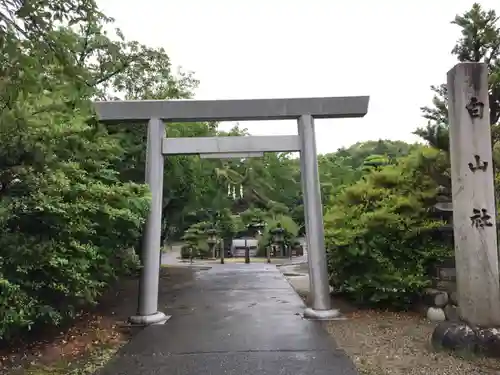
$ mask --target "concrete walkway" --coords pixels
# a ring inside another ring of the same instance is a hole
[[[170,250],[161,254],[161,264],[166,265],[173,265],[181,263],[180,260],[182,244],[175,244],[170,246]]]
[[[290,264],[286,264],[279,267],[279,269],[293,287],[298,294],[302,296],[308,295],[310,291],[310,284],[308,264],[306,263],[294,263]],[[330,286],[330,291],[332,291],[331,288]]]
[[[327,334],[320,323],[303,320],[300,315],[304,307],[302,301],[274,265],[256,264],[237,264],[215,265],[209,270],[200,271],[194,284],[173,294],[163,291],[160,299],[169,306],[164,311],[173,317],[164,325],[147,327],[135,336],[98,375],[106,375],[276,375],[357,375],[352,363]]]

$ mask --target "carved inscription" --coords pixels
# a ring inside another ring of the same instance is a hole
[[[475,163],[476,164],[470,163],[468,163],[469,168],[472,172],[476,172],[474,171],[479,170],[486,171],[488,164],[489,163],[485,161],[481,161],[481,159],[479,155],[474,155]]]
[[[480,102],[476,97],[471,97],[470,101],[469,102],[466,106],[466,108],[471,118],[483,118],[484,110],[484,103]]]
[[[479,228],[490,227],[494,225],[490,222],[491,218],[486,209],[478,209],[474,208],[473,211],[473,215],[470,217],[471,221],[471,225],[477,228]]]

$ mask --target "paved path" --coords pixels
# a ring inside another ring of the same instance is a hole
[[[170,250],[161,254],[161,264],[166,265],[174,265],[180,263],[180,259],[182,244],[174,244],[173,246],[172,244]]]
[[[301,300],[275,266],[263,264],[228,264],[213,266],[210,270],[200,271],[194,284],[169,296],[169,307],[163,311],[173,316],[165,325],[147,327],[135,336],[98,375],[293,375],[357,375],[352,363],[327,334],[320,323],[303,320],[300,315],[304,307]]]

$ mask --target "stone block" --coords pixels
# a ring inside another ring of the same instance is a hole
[[[496,328],[489,328],[473,329],[464,322],[456,322],[446,321],[438,324],[433,333],[431,338],[431,342],[434,348],[439,349],[446,349],[462,353],[472,353],[496,358],[500,357],[500,330]]]
[[[424,290],[424,296],[423,294],[425,304],[432,307],[445,307],[449,300],[448,293],[445,291],[440,290],[431,288],[428,288]]]
[[[440,280],[447,281],[455,281],[456,279],[456,269],[454,268],[446,268],[442,267],[444,268],[439,268],[439,272],[438,276]]]
[[[435,285],[435,289],[451,292],[454,291],[456,291],[456,283],[455,281],[445,280],[437,280],[434,285]]]
[[[460,320],[459,317],[458,310],[457,306],[450,304],[449,304],[444,307],[444,310],[446,318],[448,321],[457,322]]]
[[[455,305],[458,305],[458,297],[457,292],[458,291],[454,290],[450,292],[449,295],[450,302]]]
[[[442,322],[446,320],[446,316],[444,311],[442,308],[434,307],[429,307],[426,315],[429,320],[433,322]]]

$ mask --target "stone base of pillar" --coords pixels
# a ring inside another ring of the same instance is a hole
[[[143,326],[154,325],[159,325],[164,324],[172,317],[161,312],[154,313],[156,314],[141,316],[143,315],[137,315],[129,317],[129,322],[133,325]]]
[[[318,310],[311,308],[306,308],[304,311],[303,316],[305,319],[312,320],[345,320],[346,318],[341,314],[340,310],[336,309],[324,310]]]
[[[447,350],[462,353],[471,353],[491,357],[500,357],[500,328],[473,328],[464,322],[451,322],[447,321],[439,323],[434,330],[431,338],[431,342],[434,349],[439,350]]]

